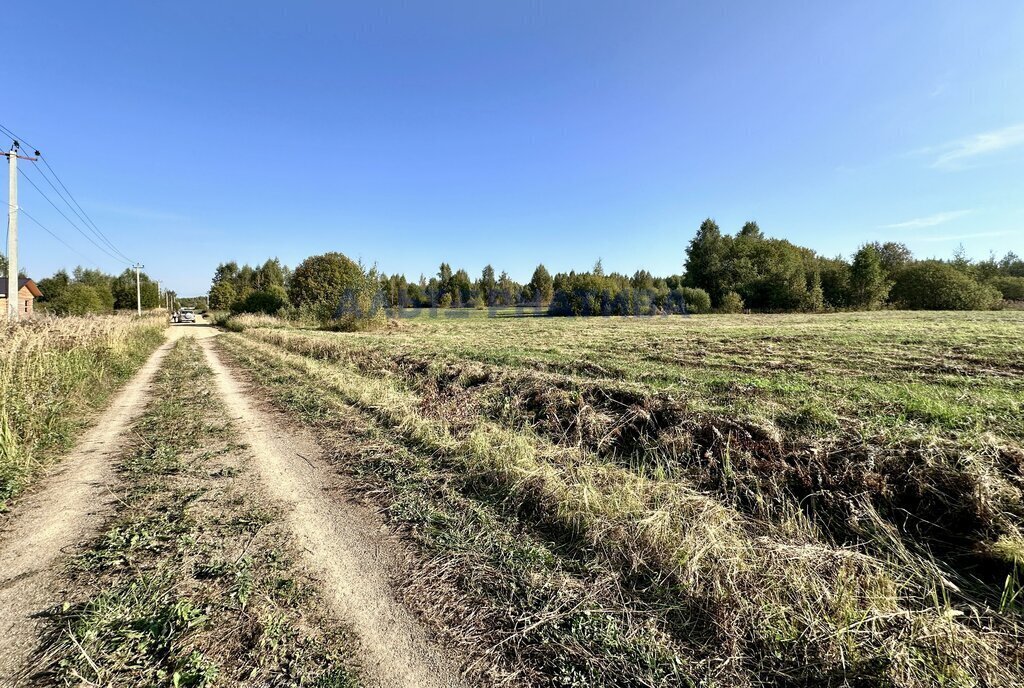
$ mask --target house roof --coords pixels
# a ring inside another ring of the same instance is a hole
[[[32,295],[37,298],[42,296],[42,294],[35,282],[29,278],[21,277],[18,281],[18,288],[19,292],[22,287],[27,287]],[[8,277],[0,277],[0,296],[6,296],[8,293]]]

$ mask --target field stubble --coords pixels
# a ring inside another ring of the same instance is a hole
[[[471,619],[441,612],[439,622],[466,638],[487,637],[491,664],[538,684],[660,685],[683,681],[729,685],[1016,685],[1022,674],[1020,614],[1024,573],[1021,425],[1023,319],[1018,313],[886,314],[864,315],[646,319],[425,321],[378,333],[344,335],[255,327],[223,341],[236,358],[257,370],[276,395],[328,434],[363,428],[341,453],[425,548],[432,572],[479,612]],[[565,656],[581,658],[579,664],[558,668]]]

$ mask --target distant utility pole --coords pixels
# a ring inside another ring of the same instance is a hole
[[[18,320],[20,314],[19,307],[18,225],[18,192],[17,183],[18,177],[17,162],[18,158],[33,161],[37,159],[18,155],[20,146],[18,141],[14,141],[10,151],[6,153],[9,163],[9,228],[7,250],[8,265],[7,274],[7,294],[8,310],[7,315],[10,320]]]
[[[137,314],[141,316],[141,299],[140,276],[140,270],[145,266],[141,264],[137,263],[132,266],[136,272],[137,301]]]

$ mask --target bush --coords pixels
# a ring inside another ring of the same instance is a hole
[[[987,310],[997,307],[1003,298],[997,287],[979,283],[970,275],[944,262],[931,260],[912,264],[901,271],[891,293],[892,300],[901,307],[916,310]]]
[[[711,299],[709,295],[705,290],[699,288],[679,287],[673,291],[673,296],[678,296],[685,308],[685,312],[693,314],[703,314],[711,312]]]
[[[47,310],[58,315],[73,316],[80,316],[90,314],[110,313],[112,309],[98,287],[77,283],[71,283],[56,298],[48,302]]]
[[[275,314],[287,307],[288,303],[287,293],[283,287],[275,285],[264,291],[251,292],[245,299],[232,304],[231,309],[232,314],[247,313],[259,313],[271,315]]]
[[[386,322],[379,276],[375,268],[367,271],[340,253],[328,253],[308,258],[295,269],[290,282],[288,293],[290,299],[303,319],[313,319],[332,329],[343,331],[371,329]]]
[[[231,315],[229,311],[217,310],[209,310],[206,315],[206,319],[213,325],[224,325]]]
[[[733,291],[729,291],[723,296],[718,310],[722,313],[741,313],[744,309],[744,302],[740,295]]]
[[[341,253],[333,252],[306,258],[294,271],[289,284],[288,294],[291,301],[297,307],[306,307],[315,311],[321,320],[328,320],[336,314],[342,299],[348,291],[360,288],[365,275],[361,267]]]
[[[1024,301],[1024,277],[1003,276],[995,278],[988,283],[999,290],[1004,300],[1011,301]]]
[[[342,295],[332,319],[328,325],[331,329],[341,331],[357,331],[373,329],[386,324],[386,314],[379,276],[375,268],[364,273],[360,267],[359,275],[352,279],[348,288]]]

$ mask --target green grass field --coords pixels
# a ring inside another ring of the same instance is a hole
[[[416,317],[379,332],[340,334],[258,324],[223,338],[222,346],[336,449],[341,468],[364,481],[432,563],[412,587],[440,609],[437,627],[485,658],[491,672],[535,685],[1018,685],[1024,676],[1024,537],[1024,407],[1024,313],[1020,312],[884,313],[646,318]]]

